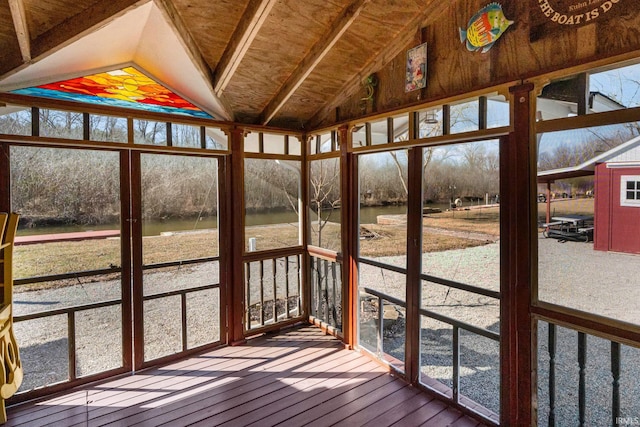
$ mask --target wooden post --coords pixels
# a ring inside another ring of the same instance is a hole
[[[302,201],[298,203],[299,209],[299,222],[303,225],[301,230],[300,241],[304,248],[304,254],[302,255],[301,264],[302,272],[301,276],[302,282],[302,311],[308,319],[311,312],[311,294],[312,290],[311,269],[311,261],[307,249],[310,239],[310,222],[309,217],[310,195],[309,186],[310,188],[310,165],[308,160],[309,146],[309,137],[305,134],[299,137],[302,155],[300,181],[300,193],[298,197]],[[285,258],[288,266],[288,257]]]
[[[142,368],[144,364],[144,328],[143,275],[143,252],[142,229],[142,199],[141,154],[137,151],[132,151],[130,163],[131,178],[131,201],[130,214],[127,220],[130,228],[132,253],[131,254],[133,269],[132,268],[133,288],[132,294],[133,314],[134,358],[134,369],[138,370]]]
[[[406,310],[406,328],[405,371],[407,378],[412,384],[417,384],[419,380],[420,366],[420,315],[419,311],[420,307],[422,242],[422,167],[423,161],[422,148],[410,148],[408,152],[408,181],[407,232],[407,247]]]
[[[228,315],[227,321],[228,327],[228,343],[232,345],[239,345],[245,343],[243,318],[244,310],[244,282],[243,278],[244,270],[243,260],[244,244],[244,129],[235,127],[229,132],[231,151],[231,169],[227,175],[229,182],[231,237],[231,270],[227,297]]]
[[[341,198],[342,202],[341,217],[342,258],[343,316],[342,321],[344,342],[347,347],[353,348],[357,342],[356,331],[358,295],[357,282],[357,262],[355,258],[358,239],[358,221],[359,195],[357,177],[357,159],[348,151],[351,144],[350,130],[346,125],[338,128],[341,154],[340,160],[341,176]]]
[[[131,184],[130,177],[131,159],[129,150],[122,150],[120,153],[120,210],[121,214],[120,237],[121,264],[122,268],[121,278],[122,306],[122,323],[123,327],[122,336],[123,362],[123,367],[129,371],[133,370],[133,340],[132,289],[131,285],[132,281],[132,267],[131,226],[130,217],[131,219]]]
[[[231,285],[231,271],[232,249],[231,220],[232,216],[231,209],[231,202],[227,196],[219,196],[218,224],[219,240],[219,269],[220,291],[219,295],[220,307],[220,341],[227,343],[228,331],[227,305],[229,292],[229,288]],[[231,169],[230,164],[231,160],[230,156],[224,156],[218,160],[218,180],[219,186],[218,191],[220,195],[231,195],[230,184]]]
[[[513,132],[501,141],[500,175],[501,211],[501,310],[501,425],[536,425],[532,408],[534,384],[532,370],[535,365],[533,322],[530,315],[532,280],[532,270],[534,263],[534,248],[536,233],[536,224],[531,218],[536,202],[533,196],[536,190],[535,163],[534,103],[536,98],[532,96],[533,84],[524,84],[510,89],[513,99]]]

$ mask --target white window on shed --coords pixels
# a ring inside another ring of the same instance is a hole
[[[640,207],[640,174],[635,176],[621,176],[621,206]]]

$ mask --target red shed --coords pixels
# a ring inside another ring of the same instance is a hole
[[[538,183],[547,183],[547,189],[552,181],[594,174],[594,249],[599,250],[640,254],[640,137],[636,137],[575,167],[550,170],[538,172]]]

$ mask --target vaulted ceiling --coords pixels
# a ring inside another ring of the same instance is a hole
[[[0,92],[111,69],[124,64],[135,64],[165,85],[219,119],[300,129],[320,120],[348,98],[361,90],[363,80],[405,50],[420,28],[437,18],[444,5],[434,0],[91,0],[80,2],[69,0],[3,0],[0,4]]]

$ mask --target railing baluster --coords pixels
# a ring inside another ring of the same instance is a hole
[[[331,312],[332,326],[338,327],[337,316],[336,303],[337,305],[336,296],[336,284],[337,278],[336,267],[336,263],[332,261],[331,265],[332,285],[332,295]]]
[[[260,325],[263,326],[264,324],[264,260],[260,260],[260,278],[259,282],[260,286],[259,285],[260,303],[260,316],[259,314]]]
[[[316,301],[315,308],[316,312],[315,314],[317,318],[321,317],[321,306],[322,302],[321,287],[321,262],[320,258],[316,258],[315,263],[316,278],[315,285],[315,293]]]
[[[586,406],[586,369],[587,347],[587,341],[586,334],[582,332],[578,332],[578,353],[579,375],[579,426],[585,426]]]
[[[275,324],[277,321],[277,266],[277,260],[274,258],[272,261],[272,270],[273,292],[273,305],[272,309],[273,321]]]
[[[383,338],[384,322],[383,324],[384,318],[384,303],[382,298],[378,296],[378,311],[377,334],[377,345],[378,357],[382,358],[384,353],[383,352]]]
[[[300,272],[301,256],[299,253],[296,257],[297,269],[296,268],[297,274],[296,273],[297,287],[297,291],[298,295],[297,302],[297,307],[298,309],[297,314],[299,317],[302,313],[301,306],[301,291]]]
[[[621,359],[621,347],[620,343],[611,341],[611,370],[613,379],[612,384],[612,426],[615,427],[619,425],[617,421],[620,416],[620,381]]]
[[[251,309],[251,263],[245,263],[245,267],[246,283],[245,287],[246,313],[245,312],[246,320],[246,328],[249,329],[251,328],[251,313],[250,315]]]
[[[187,311],[186,292],[181,295],[181,310],[182,332],[182,347],[183,351],[186,351],[188,346],[187,339]]]
[[[323,290],[324,310],[323,317],[324,321],[328,324],[330,320],[329,317],[329,302],[328,287],[329,289],[328,282],[329,278],[328,271],[328,261],[323,259],[323,269],[324,285]]]
[[[457,403],[459,402],[459,383],[460,371],[459,367],[460,363],[460,357],[459,334],[459,329],[457,326],[453,326],[453,341],[452,345],[453,355],[453,385],[452,389],[453,393],[453,401]]]
[[[288,319],[290,318],[289,303],[289,257],[286,257],[285,260],[285,304],[286,318]]]
[[[76,344],[75,346],[76,338],[75,315],[75,311],[68,311],[68,337],[69,335],[68,344],[68,357],[69,380],[72,381],[76,379]]]
[[[555,427],[555,420],[556,380],[556,350],[557,338],[556,331],[557,329],[555,324],[548,323],[548,342],[549,364],[549,418],[548,423],[549,427]]]

